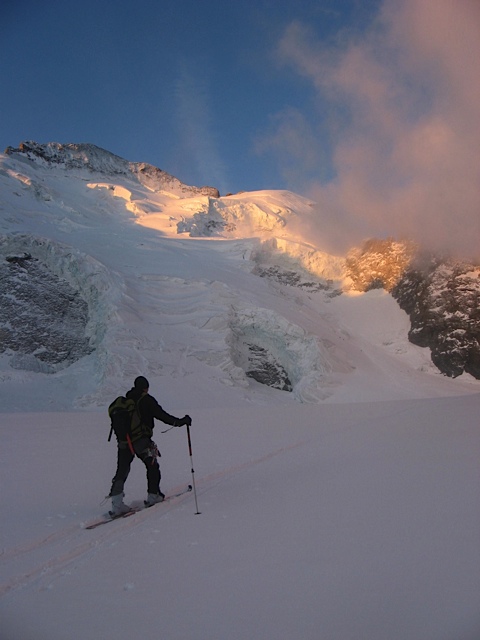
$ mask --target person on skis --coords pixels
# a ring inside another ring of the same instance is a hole
[[[135,401],[140,417],[140,424],[131,442],[132,451],[128,443],[119,441],[117,451],[117,467],[115,475],[112,480],[111,490],[109,496],[112,501],[112,516],[118,516],[131,510],[131,508],[123,502],[124,492],[124,486],[130,471],[131,463],[136,455],[145,464],[147,479],[147,498],[145,505],[150,506],[163,501],[165,497],[160,490],[161,471],[157,459],[160,455],[156,445],[152,439],[155,418],[166,424],[179,427],[186,425],[190,426],[192,422],[190,417],[186,415],[182,418],[177,418],[164,411],[155,398],[149,394],[149,382],[144,376],[140,376],[135,379],[133,388],[127,392],[126,397]]]

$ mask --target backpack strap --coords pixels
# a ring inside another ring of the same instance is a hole
[[[146,436],[151,437],[151,431],[148,427],[143,421],[140,409],[140,404],[143,398],[147,396],[147,392],[144,392],[137,401],[135,405],[135,411],[137,422],[131,429],[132,437],[132,442],[134,442],[142,437]]]
[[[126,436],[129,449],[132,455],[135,455],[135,452],[132,441],[128,432]]]

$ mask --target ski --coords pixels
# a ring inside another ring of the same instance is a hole
[[[173,499],[192,491],[192,485],[188,485],[184,489],[174,494],[169,495],[165,497],[163,501],[150,506],[146,506],[134,508],[127,512],[118,516],[110,516],[94,522],[84,527],[85,529],[90,530],[94,529],[98,527],[112,522],[117,520],[126,518],[146,509],[150,509],[155,506],[163,504]]]

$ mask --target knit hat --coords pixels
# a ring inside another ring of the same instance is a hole
[[[137,389],[144,390],[149,388],[149,383],[147,379],[143,376],[140,376],[135,379],[134,383],[134,387]]]

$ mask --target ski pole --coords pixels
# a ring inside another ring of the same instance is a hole
[[[196,515],[201,513],[200,511],[199,513],[197,498],[194,473],[193,464],[193,460],[191,440],[190,431],[189,425],[187,423],[187,434],[188,440],[189,452],[191,463],[192,482],[194,491],[196,510]]]

